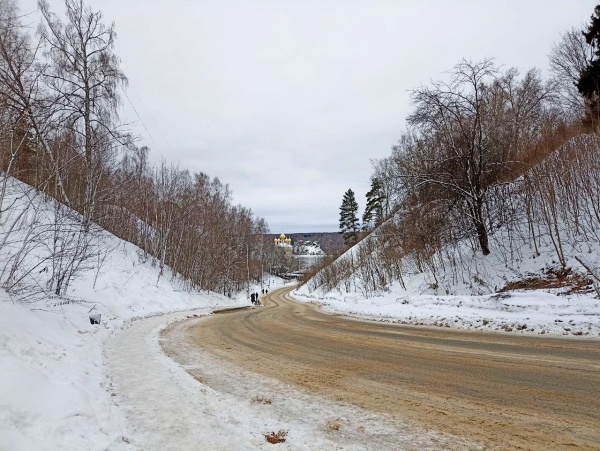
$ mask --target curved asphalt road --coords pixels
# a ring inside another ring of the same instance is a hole
[[[323,312],[314,305],[295,302],[289,297],[290,287],[271,292],[263,298],[264,307],[240,310],[213,315],[187,331],[186,340],[220,358],[231,361],[241,368],[284,381],[321,395],[419,423],[425,427],[475,440],[498,449],[600,449],[600,341],[481,333],[362,321]]]

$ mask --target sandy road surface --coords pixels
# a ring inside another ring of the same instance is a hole
[[[425,427],[484,443],[494,449],[600,449],[600,343],[596,341],[478,333],[367,322],[325,313],[313,305],[294,302],[289,298],[289,288],[272,292],[264,300],[265,307],[215,314],[185,331],[187,342],[241,368],[291,384],[308,391],[370,410],[417,423]]]

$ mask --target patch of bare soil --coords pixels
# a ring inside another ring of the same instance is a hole
[[[567,288],[559,294],[568,295],[578,293],[588,293],[593,292],[593,282],[591,278],[572,271],[572,268],[560,268],[550,267],[545,269],[541,275],[532,276],[516,281],[510,282],[498,292],[504,292],[518,290],[558,289]]]

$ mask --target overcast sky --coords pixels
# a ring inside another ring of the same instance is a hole
[[[591,0],[407,0],[385,1],[199,0],[88,0],[86,4],[103,11],[105,22],[115,22],[118,35],[115,50],[122,60],[122,69],[130,80],[122,118],[135,123],[133,129],[140,137],[140,145],[149,145],[155,163],[162,157],[194,172],[202,171],[230,185],[235,202],[251,208],[256,215],[266,219],[272,232],[338,231],[339,206],[346,189],[353,188],[362,211],[372,169],[371,160],[389,156],[391,147],[405,130],[405,118],[411,110],[408,90],[441,78],[462,58],[476,61],[491,56],[503,67],[516,67],[523,73],[534,66],[546,73],[548,51],[566,29],[587,23],[597,1]],[[23,11],[35,11],[36,0],[19,0]],[[53,10],[62,15],[64,9],[62,0],[49,0]]]

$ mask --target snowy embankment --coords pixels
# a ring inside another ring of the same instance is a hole
[[[41,297],[39,289],[34,300],[30,297],[16,303],[4,290],[0,290],[0,450],[112,449],[131,448],[126,442],[127,421],[114,401],[106,372],[106,360],[103,355],[103,346],[110,336],[121,333],[141,318],[177,311],[200,309],[207,314],[215,308],[249,305],[244,293],[234,300],[212,293],[196,293],[180,290],[167,270],[160,278],[158,267],[151,265],[151,258],[144,258],[139,248],[123,241],[104,231],[97,239],[105,251],[101,268],[85,268],[70,285],[66,297]],[[0,257],[3,262],[11,262],[18,251],[26,247],[27,219],[35,219],[37,231],[52,223],[54,212],[52,202],[45,202],[31,188],[10,179],[0,228],[4,243]],[[45,262],[30,275],[41,287],[49,272],[43,256],[49,244],[41,242],[29,247],[25,256],[33,261]],[[101,314],[100,324],[90,324],[89,315]],[[31,211],[20,216],[26,202]],[[22,222],[11,228],[16,217]]]
[[[577,259],[582,259],[594,268],[600,268],[600,243],[592,242],[564,243],[568,270],[564,274],[557,265],[553,249],[549,242],[540,240],[537,257],[532,257],[533,251],[524,246],[519,251],[518,259],[510,261],[501,253],[502,235],[492,237],[492,255],[486,256],[463,245],[458,264],[445,261],[446,272],[418,271],[408,263],[407,272],[403,275],[404,287],[398,282],[393,283],[389,289],[364,295],[359,277],[350,278],[345,284],[348,290],[341,289],[325,292],[321,289],[309,290],[310,281],[292,293],[297,299],[318,304],[328,310],[380,321],[507,333],[600,338],[600,300],[592,285],[599,286]],[[532,286],[546,286],[538,289],[518,289],[520,283]],[[348,258],[353,251],[356,260],[357,250],[355,246],[340,258]],[[578,283],[580,289],[573,289]]]
[[[202,294],[179,291],[169,280],[162,278],[157,282],[158,271],[147,264],[134,263],[137,259],[136,248],[124,242],[117,251],[113,249],[94,290],[90,281],[83,278],[74,283],[71,292],[77,300],[50,299],[27,305],[13,304],[3,291],[0,301],[0,412],[0,450],[38,449],[116,449],[126,445],[126,421],[120,410],[115,404],[105,370],[106,361],[103,356],[103,345],[112,334],[121,333],[141,318],[179,310],[200,309],[206,314],[216,308],[250,304],[244,299],[231,299],[213,294]],[[89,314],[101,314],[101,324],[90,325]]]
[[[532,334],[571,335],[592,338],[600,338],[600,301],[590,296],[575,295],[571,296],[559,296],[554,294],[541,292],[515,292],[481,296],[456,296],[410,295],[393,290],[367,299],[359,295],[330,295],[325,299],[309,294],[301,288],[292,294],[297,299],[318,304],[328,310],[380,321],[464,329]]]

